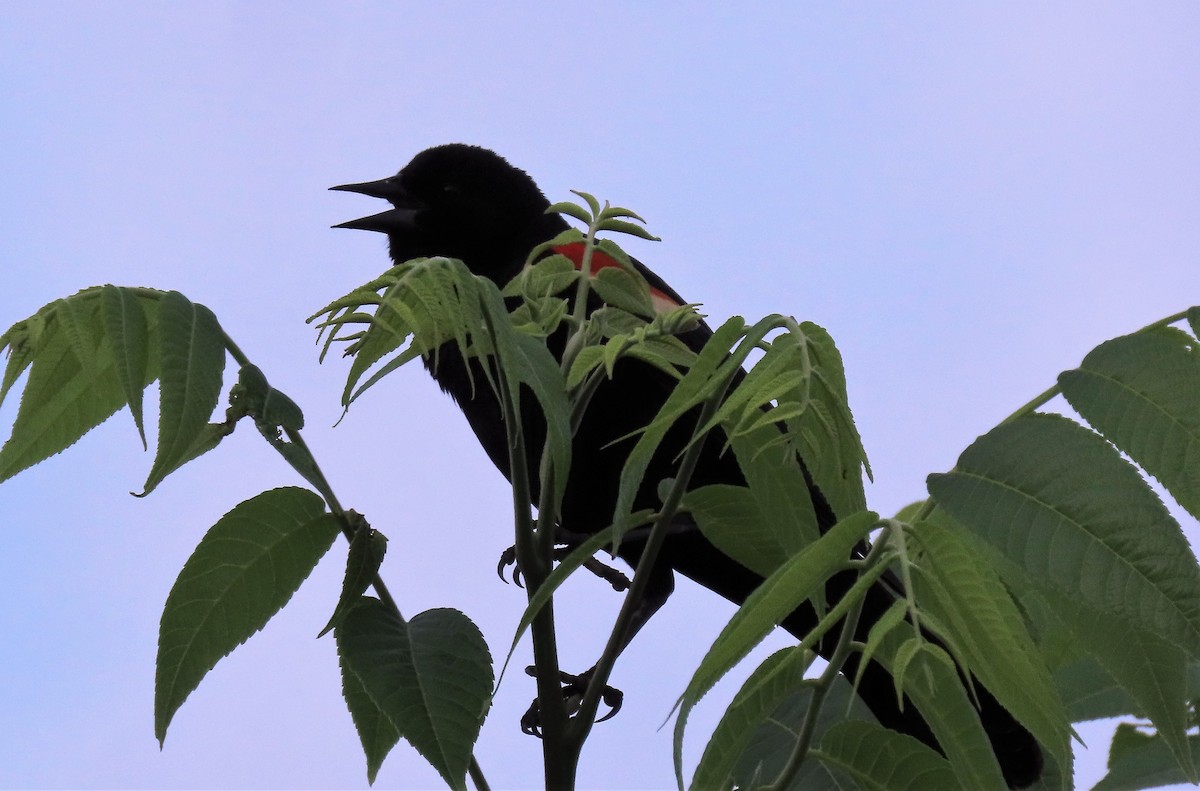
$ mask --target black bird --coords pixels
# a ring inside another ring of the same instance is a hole
[[[545,213],[550,204],[530,177],[488,149],[454,143],[423,150],[396,175],[377,181],[333,187],[388,200],[393,209],[336,226],[381,232],[388,235],[391,257],[397,264],[423,255],[460,258],[473,273],[488,277],[501,287],[519,273],[531,249],[570,227],[560,215]],[[592,534],[609,526],[621,470],[635,439],[613,442],[649,424],[676,381],[644,362],[625,357],[596,393],[573,439],[572,465],[561,512],[561,525],[573,534]],[[642,623],[671,595],[676,571],[740,605],[763,579],[718,550],[696,529],[673,532],[658,556],[642,608]],[[458,403],[489,457],[506,476],[510,476],[507,441],[499,403],[488,387],[473,387],[481,375],[471,376],[452,342],[425,363],[443,390]],[[1040,776],[1043,756],[1035,740],[981,685],[975,683],[980,716],[1010,787],[1026,787]],[[892,677],[880,664],[869,662],[856,691],[882,725],[910,735],[937,749],[937,740],[912,704],[899,709]],[[695,423],[680,419],[664,439],[648,469],[634,509],[657,507],[657,481],[674,475],[675,462]],[[693,488],[716,483],[745,484],[732,453],[722,453],[724,438],[715,431],[707,441],[691,482]],[[894,592],[879,584],[868,593],[856,638],[864,641],[872,624],[895,602]],[[545,434],[544,418],[534,408],[521,417],[530,454],[530,481],[537,482],[538,457]],[[634,264],[649,284],[656,303],[682,305],[686,301],[653,272],[635,260]],[[783,628],[800,638],[807,634],[818,620],[811,606],[802,606],[782,622]],[[822,532],[836,523],[836,515],[810,479],[810,490]],[[713,333],[704,323],[679,337],[691,348],[698,351]],[[831,602],[843,594],[856,577],[848,572],[831,580],[827,588]],[[635,567],[643,547],[636,541],[624,541],[618,554]],[[833,629],[817,650],[828,656],[839,630]],[[562,339],[549,338],[551,350],[561,353]],[[579,265],[577,250],[559,249]],[[847,673],[857,670],[857,654],[852,654]]]

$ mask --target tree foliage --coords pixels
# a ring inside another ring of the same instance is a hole
[[[346,409],[396,368],[453,344],[464,357],[482,361],[480,387],[493,388],[503,405],[514,462],[514,539],[530,598],[511,645],[532,631],[544,717],[548,785],[570,781],[646,576],[637,570],[611,639],[577,710],[567,710],[558,693],[557,652],[545,605],[564,579],[630,530],[646,531],[650,559],[676,512],[687,509],[713,544],[766,578],[717,637],[679,698],[673,750],[679,783],[686,786],[681,757],[689,710],[799,603],[811,599],[824,615],[811,635],[754,668],[703,749],[692,788],[798,788],[811,784],[861,788],[1000,787],[1004,783],[958,670],[972,673],[1041,742],[1051,761],[1046,785],[1070,786],[1072,723],[1100,717],[1128,716],[1113,740],[1109,775],[1099,787],[1130,789],[1197,778],[1194,723],[1200,648],[1200,569],[1176,519],[1147,482],[1150,476],[1194,519],[1200,511],[1200,307],[1100,345],[1051,388],[965,449],[953,470],[928,476],[928,498],[886,520],[867,510],[861,477],[870,470],[851,415],[840,355],[825,329],[780,315],[724,322],[698,355],[674,337],[701,320],[692,305],[661,313],[626,255],[598,232],[646,234],[636,214],[584,199],[551,207],[585,224],[533,251],[524,273],[502,289],[452,259],[419,259],[396,266],[314,314],[327,352],[337,344],[353,358],[342,399]],[[164,607],[156,675],[155,732],[161,742],[178,708],[217,662],[267,624],[325,555],[339,532],[349,540],[344,587],[329,605],[345,698],[364,748],[370,780],[398,739],[408,740],[454,789],[487,782],[471,756],[495,687],[492,653],[466,614],[437,608],[404,619],[378,574],[387,539],[339,502],[302,438],[303,414],[238,348],[209,309],[176,292],[104,285],[50,303],[0,336],[8,355],[0,401],[27,375],[11,435],[0,450],[0,482],[60,452],[126,405],[144,443],[143,391],[157,380],[161,394],[154,456],[142,495],[187,462],[214,449],[245,417],[312,487],[271,489],[236,505],[209,529],[181,571]],[[629,455],[610,527],[556,561],[553,530],[571,462],[571,435],[597,387],[624,356],[668,371],[679,383]],[[691,450],[719,429],[745,473],[746,486],[688,486],[694,454],[685,452],[654,513],[631,510],[650,457],[667,430],[699,407]],[[938,736],[946,755],[875,723],[838,671],[853,650],[883,661]],[[906,579],[907,594],[860,645],[847,638],[865,590],[889,568]],[[522,400],[533,398],[548,421],[535,523],[520,423]],[[821,536],[797,454],[842,520]],[[849,625],[828,667],[812,673],[813,644],[843,619]],[[825,602],[825,581],[851,568],[859,580],[841,601]],[[545,338],[565,325],[571,340],[560,360],[548,351]],[[222,416],[216,416],[229,356],[239,367]],[[1077,414],[1069,417],[1037,411],[1060,392]],[[620,264],[588,276],[587,258],[598,249]],[[549,248],[583,244],[582,270]],[[939,636],[946,650],[925,639],[915,623]],[[869,538],[871,552],[856,557],[853,548]],[[586,312],[592,291],[606,306]]]

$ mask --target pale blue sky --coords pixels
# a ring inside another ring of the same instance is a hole
[[[7,3],[0,26],[0,216],[1,325],[81,287],[106,282],[177,289],[210,306],[245,351],[306,410],[309,439],[343,499],[392,538],[385,574],[405,613],[452,605],[471,615],[498,654],[509,644],[524,596],[494,578],[496,558],[509,543],[506,488],[451,405],[418,369],[400,374],[367,396],[335,430],[344,364],[318,365],[305,315],[387,266],[383,238],[328,227],[376,209],[371,201],[325,188],[389,175],[425,146],[457,140],[491,146],[533,175],[553,200],[580,188],[639,211],[664,241],[628,247],[716,319],[781,311],[827,326],[845,355],[852,404],[877,476],[868,498],[884,514],[922,496],[924,475],[950,467],[963,446],[1074,366],[1092,345],[1200,301],[1200,7],[1193,3],[1015,3],[743,4],[735,11],[682,3],[535,4],[415,3]],[[0,486],[0,634],[0,787],[364,787],[363,759],[340,697],[332,639],[314,640],[335,600],[344,548],[338,545],[277,621],[218,667],[179,712],[161,754],[152,735],[153,658],[161,601],[202,531],[237,502],[266,488],[299,482],[246,428],[143,501],[131,498],[150,466],[124,413],[68,452]],[[584,788],[670,787],[670,730],[657,728],[732,607],[684,582],[677,596],[628,652],[613,681],[627,692],[625,712],[596,730],[580,774]],[[484,728],[478,759],[497,789],[539,785],[538,744],[516,729],[533,684],[513,673]],[[590,666],[618,599],[595,580],[579,579],[565,595],[567,667]],[[377,787],[435,787],[437,776],[403,743],[384,765]],[[693,717],[686,754],[692,762],[734,685],[726,683]],[[1081,782],[1101,776],[1107,732],[1092,727]]]

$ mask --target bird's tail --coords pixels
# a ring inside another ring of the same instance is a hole
[[[763,580],[720,551],[695,530],[670,538],[660,558],[691,579],[736,603],[741,604]],[[1036,740],[978,681],[972,683],[977,710],[1009,788],[1022,788],[1033,784],[1041,774],[1043,766],[1042,752]],[[878,721],[885,727],[911,736],[942,752],[937,739],[915,705],[907,702],[901,707],[892,676],[886,668],[872,659],[863,669],[856,692]],[[856,641],[866,642],[872,627],[897,601],[895,590],[901,590],[899,580],[876,584],[868,591],[855,634]],[[806,604],[788,616],[780,625],[800,640],[817,624],[816,612]],[[846,572],[833,577],[826,587],[831,603],[843,596],[857,578],[857,574]],[[816,649],[823,655],[830,655],[841,629],[835,626]],[[844,670],[852,679],[858,671],[860,654],[852,653]],[[930,642],[941,645],[935,636],[925,634]]]
[[[1043,769],[1042,751],[1035,738],[995,698],[982,684],[972,678],[973,702],[1008,786],[1017,789],[1030,786],[1040,777]],[[931,729],[914,704],[906,698],[902,707],[892,674],[877,661],[871,660],[862,669],[856,689],[857,694],[882,726],[915,738],[943,753]],[[878,584],[868,592],[855,634],[856,641],[866,642],[872,627],[897,599],[887,585]],[[785,619],[780,626],[801,639],[815,625],[816,617],[811,607],[805,606]],[[831,599],[848,589],[857,575],[846,573],[846,579],[833,578],[829,584]],[[823,655],[829,654],[841,631],[838,625],[827,633],[817,651]],[[859,673],[861,654],[851,653],[843,669],[850,679]],[[924,639],[940,646],[941,641],[925,632]],[[969,683],[964,675],[963,684]]]

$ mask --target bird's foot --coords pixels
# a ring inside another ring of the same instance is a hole
[[[560,671],[560,680],[563,698],[566,704],[568,716],[574,716],[578,711],[595,669],[595,667],[579,675],[575,675]],[[601,694],[601,701],[610,708],[604,715],[596,719],[597,723],[605,721],[616,715],[623,705],[623,691],[606,684]],[[521,719],[521,729],[524,733],[541,738],[542,734],[540,705],[536,698]],[[536,667],[530,665],[526,670],[527,675],[537,677]]]
[[[514,545],[504,550],[501,555],[497,567],[497,573],[501,580],[507,584],[506,570],[508,566],[513,566],[512,576],[512,580],[518,587],[522,587],[520,567],[517,563],[516,550],[516,546]]]
[[[601,579],[609,583],[615,591],[620,592],[627,590],[631,583],[629,577],[617,569],[595,558],[590,558],[584,562],[583,566]]]
[[[617,569],[593,558],[584,561],[583,566],[597,576],[610,584],[616,592],[620,592],[629,589],[630,581],[626,575]],[[521,570],[516,558],[516,548],[514,544],[502,552],[497,568],[498,575],[503,581],[508,582],[505,572],[506,568],[512,566],[512,581],[519,587],[523,587]],[[554,551],[554,561],[559,562],[566,558],[577,546],[571,543],[564,546],[557,546]]]

